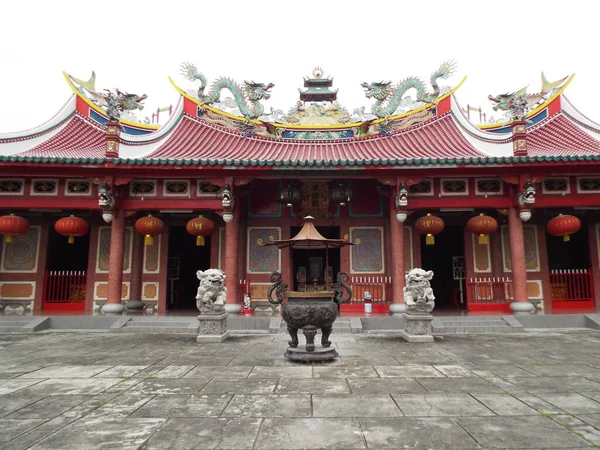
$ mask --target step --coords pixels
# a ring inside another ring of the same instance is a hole
[[[27,330],[24,330],[23,325],[0,325],[0,332],[23,332]]]
[[[445,327],[446,326],[490,326],[494,327],[501,326],[509,326],[504,320],[484,321],[476,321],[454,320],[441,320]]]
[[[166,334],[171,333],[175,334],[180,333],[197,334],[198,330],[187,327],[176,327],[163,326],[159,327],[124,327],[117,330],[117,332],[124,333],[164,333]]]
[[[449,333],[463,333],[468,334],[491,333],[505,333],[522,332],[523,330],[522,328],[507,326],[498,327],[494,327],[466,326],[459,326],[455,327],[446,327],[442,330],[444,334]]]
[[[133,328],[138,328],[143,327],[147,328],[170,327],[168,328],[179,327],[188,327],[191,323],[190,321],[168,322],[162,322],[158,321],[154,322],[134,322],[130,321],[125,324],[124,327]]]

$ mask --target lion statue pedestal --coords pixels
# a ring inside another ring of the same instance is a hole
[[[199,334],[195,340],[200,343],[209,343],[222,342],[228,338],[230,334],[227,330],[226,322],[228,315],[224,308],[226,301],[226,289],[224,285],[225,277],[224,272],[218,269],[209,269],[205,271],[197,270],[197,276],[200,281],[196,297],[196,303],[200,313],[198,317],[199,323]]]
[[[431,312],[435,306],[435,297],[430,286],[430,281],[434,275],[432,271],[426,271],[419,268],[414,268],[406,276],[406,281],[404,289],[404,300],[407,310],[403,315],[405,322],[405,330],[401,331],[401,335],[407,342],[433,342],[434,339],[431,333],[431,323],[433,319]]]

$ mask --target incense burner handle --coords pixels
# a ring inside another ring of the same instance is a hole
[[[337,276],[337,281],[334,285],[333,289],[335,294],[334,299],[334,303],[341,304],[350,302],[352,298],[352,291],[351,287],[347,284],[349,280],[349,276],[346,272],[340,271]],[[345,298],[343,296],[345,290],[348,294]]]
[[[282,282],[282,274],[276,271],[270,275],[270,281],[272,285],[268,287],[267,296],[268,301],[272,304],[281,304],[285,298],[285,294],[287,289],[287,284]],[[273,299],[272,294],[274,290],[276,294],[276,299]]]

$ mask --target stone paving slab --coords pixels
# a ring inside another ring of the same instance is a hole
[[[121,419],[83,418],[69,425],[33,446],[30,450],[62,450],[66,449],[89,450],[109,449],[136,450],[167,420],[163,419],[143,419],[131,418]]]
[[[264,420],[257,438],[255,448],[266,449],[296,449],[309,448],[362,449],[366,448],[363,433],[357,419],[325,418],[300,418],[296,419],[284,418],[276,419],[270,418]]]
[[[456,419],[458,424],[462,427],[480,444],[484,447],[503,448],[554,448],[558,447],[573,448],[590,445],[588,441],[586,441],[565,429],[549,418],[540,416],[524,416],[522,417],[462,417]]]
[[[434,450],[501,449],[571,449],[600,447],[600,383],[599,366],[600,331],[589,330],[552,331],[503,335],[456,335],[425,344],[410,344],[390,334],[335,335],[331,339],[341,356],[329,364],[292,363],[284,359],[287,335],[237,335],[221,344],[199,344],[188,335],[135,335],[80,333],[0,334],[0,450],[83,449],[181,449],[220,448],[239,449],[408,448]]]

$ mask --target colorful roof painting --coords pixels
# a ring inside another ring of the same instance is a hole
[[[369,116],[363,110],[353,116],[335,102],[302,103],[305,115],[297,108],[287,115],[288,122],[261,120],[266,116],[259,101],[268,94],[272,84],[245,82],[243,87],[228,79],[218,79],[207,92],[207,80],[191,65],[182,65],[190,79],[201,82],[197,91],[186,92],[176,86],[182,97],[167,122],[159,128],[122,120],[118,158],[105,158],[106,124],[111,115],[89,98],[95,90],[95,78],[85,81],[64,74],[75,94],[53,118],[41,126],[18,133],[0,134],[0,162],[101,163],[109,161],[122,165],[184,165],[278,167],[321,167],[474,164],[510,164],[522,162],[600,161],[600,126],[578,112],[562,93],[572,77],[543,85],[548,89],[533,109],[520,110],[527,125],[528,157],[513,157],[511,134],[497,130],[510,128],[505,123],[483,129],[470,122],[457,102],[456,91],[465,79],[453,89],[444,89],[436,85],[429,91],[415,89],[417,96],[406,111],[402,110],[403,94],[397,93],[414,81],[391,88],[388,82],[362,84],[376,100]],[[235,94],[239,115],[220,110],[221,90]],[[432,85],[453,67],[445,63],[432,76]],[[136,102],[143,97],[120,93],[125,100]],[[127,107],[138,108],[134,102]]]

